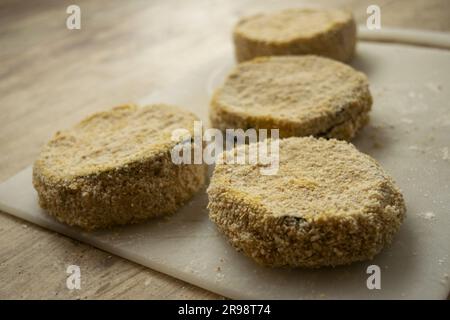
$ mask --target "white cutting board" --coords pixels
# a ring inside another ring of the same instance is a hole
[[[408,208],[407,217],[392,245],[370,262],[356,263],[351,266],[316,270],[294,269],[271,269],[258,266],[251,260],[233,249],[208,220],[206,206],[207,196],[203,191],[173,217],[151,220],[144,224],[91,233],[64,226],[46,215],[38,206],[35,192],[31,184],[31,167],[0,185],[0,210],[90,244],[104,250],[230,298],[285,298],[289,299],[328,298],[435,298],[442,299],[447,297],[450,285],[448,276],[450,269],[450,51],[402,45],[363,42],[358,45],[358,53],[353,65],[368,75],[375,100],[370,123],[354,141],[358,149],[375,157],[394,178],[403,191]],[[187,75],[185,80],[147,98],[145,102],[167,102],[177,104],[197,113],[202,119],[207,120],[207,107],[211,92],[222,80],[233,63],[231,46],[221,52],[211,50],[211,58],[197,68],[196,73]],[[381,267],[381,290],[368,290],[366,269],[371,263]]]

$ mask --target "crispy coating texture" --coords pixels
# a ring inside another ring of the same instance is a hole
[[[283,11],[270,14],[261,14],[241,19],[234,28],[233,35],[235,50],[235,55],[238,62],[242,62],[261,56],[314,54],[327,57],[344,62],[349,62],[354,55],[356,43],[356,25],[351,13],[342,10],[332,9],[288,9]]]
[[[257,165],[217,164],[208,190],[210,218],[227,237],[233,246],[262,265],[276,267],[284,266],[313,268],[343,265],[372,258],[390,242],[404,218],[406,210],[402,195],[392,179],[374,159],[360,152],[352,145],[344,141],[320,139],[309,137],[280,139],[280,166],[277,175],[261,175]]]
[[[171,214],[203,187],[205,181],[206,167],[201,165],[174,164],[171,160],[171,148],[176,144],[171,139],[172,129],[185,128],[192,131],[193,121],[197,119],[193,114],[178,108],[166,105],[153,105],[142,107],[131,105],[125,105],[91,115],[69,130],[58,132],[43,148],[33,167],[33,184],[38,193],[40,206],[61,222],[90,230],[140,222],[148,218]]]
[[[216,90],[210,104],[210,119],[213,126],[222,130],[233,128],[279,129],[280,137],[303,136],[312,136],[349,140],[353,138],[359,129],[368,122],[372,101],[367,78],[365,75],[342,63],[322,57],[308,55],[304,56],[264,57],[240,64],[230,73],[222,86]]]

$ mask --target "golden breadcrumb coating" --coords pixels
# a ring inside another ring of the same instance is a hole
[[[210,105],[210,119],[213,126],[222,130],[229,128],[251,128],[280,129],[280,137],[301,136],[314,136],[349,140],[354,137],[357,131],[367,123],[372,103],[372,98],[369,89],[367,77],[363,74],[346,65],[336,61],[316,56],[284,56],[282,57],[265,57],[242,63],[235,67],[228,76],[223,85],[216,90]]]
[[[88,229],[94,229],[139,222],[148,218],[173,213],[205,184],[205,165],[176,165],[172,163],[170,151],[175,144],[171,139],[172,130],[180,128],[193,129],[193,122],[198,119],[193,114],[176,107],[161,104],[142,107],[127,105],[91,115],[69,130],[58,132],[43,148],[33,167],[33,184],[39,196],[39,204],[50,214],[62,222]]]
[[[345,62],[350,61],[354,54],[356,43],[356,25],[351,13],[336,9],[288,9],[283,11],[269,14],[261,14],[241,19],[234,28],[233,35],[236,58],[238,62],[249,60],[261,56],[314,54]]]
[[[352,145],[344,141],[320,139],[309,137],[280,139],[280,159],[279,170],[276,175],[261,175],[258,165],[217,164],[208,190],[210,218],[227,237],[233,246],[262,265],[271,266],[310,267],[336,266],[373,258],[384,247],[390,242],[398,229],[405,215],[406,210],[402,195],[392,179],[373,158],[360,152]]]

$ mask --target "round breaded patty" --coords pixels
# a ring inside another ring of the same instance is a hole
[[[279,129],[280,137],[301,136],[313,135],[319,137],[343,139],[347,140],[353,138],[356,133],[368,120],[368,113],[371,109],[372,99],[369,89],[367,77],[363,74],[344,64],[330,59],[314,56],[284,56],[282,57],[263,57],[239,64],[228,76],[223,85],[217,89],[210,104],[210,119],[213,126],[222,130],[229,128],[252,128]]]
[[[91,115],[69,130],[58,132],[43,148],[33,167],[33,183],[39,197],[39,203],[48,213],[64,223],[88,229],[94,229],[139,222],[145,219],[173,213],[204,185],[206,169],[205,165],[174,164],[171,160],[171,150],[176,143],[171,140],[172,130],[183,128],[193,131],[193,123],[198,118],[191,113],[176,107],[160,104],[141,107],[127,105]]]
[[[276,175],[261,175],[258,165],[217,164],[208,189],[210,219],[216,223],[220,231],[226,235],[233,246],[260,264],[268,266],[317,267],[342,265],[372,258],[389,243],[398,229],[404,217],[406,209],[402,195],[392,179],[373,158],[360,152],[352,145],[344,141],[320,139],[311,137],[279,139],[279,169]]]
[[[241,19],[234,28],[233,34],[236,58],[238,62],[249,60],[259,56],[290,55],[297,55],[310,54],[319,55],[345,62],[350,60],[354,54],[356,42],[356,25],[351,13],[336,9],[290,9],[270,14],[261,14]]]

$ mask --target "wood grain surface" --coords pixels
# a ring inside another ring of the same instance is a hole
[[[56,130],[69,126],[93,111],[139,99],[187,74],[219,48],[230,45],[230,30],[239,16],[264,10],[300,5],[300,1],[258,1],[254,0],[228,1],[152,1],[148,0],[122,1],[55,0],[35,1],[3,0],[0,4],[0,182],[32,163],[42,145]],[[0,299],[112,299],[201,299],[222,298],[214,294],[44,229],[12,217],[0,212]],[[364,23],[367,16],[366,9],[369,4],[378,4],[381,8],[382,25],[450,32],[450,0],[409,0],[391,1],[321,0],[313,3],[351,9],[359,23]],[[66,288],[66,267],[72,263],[81,267],[81,289],[71,291]],[[68,30],[65,25],[67,7],[72,3],[81,7],[81,30]]]

